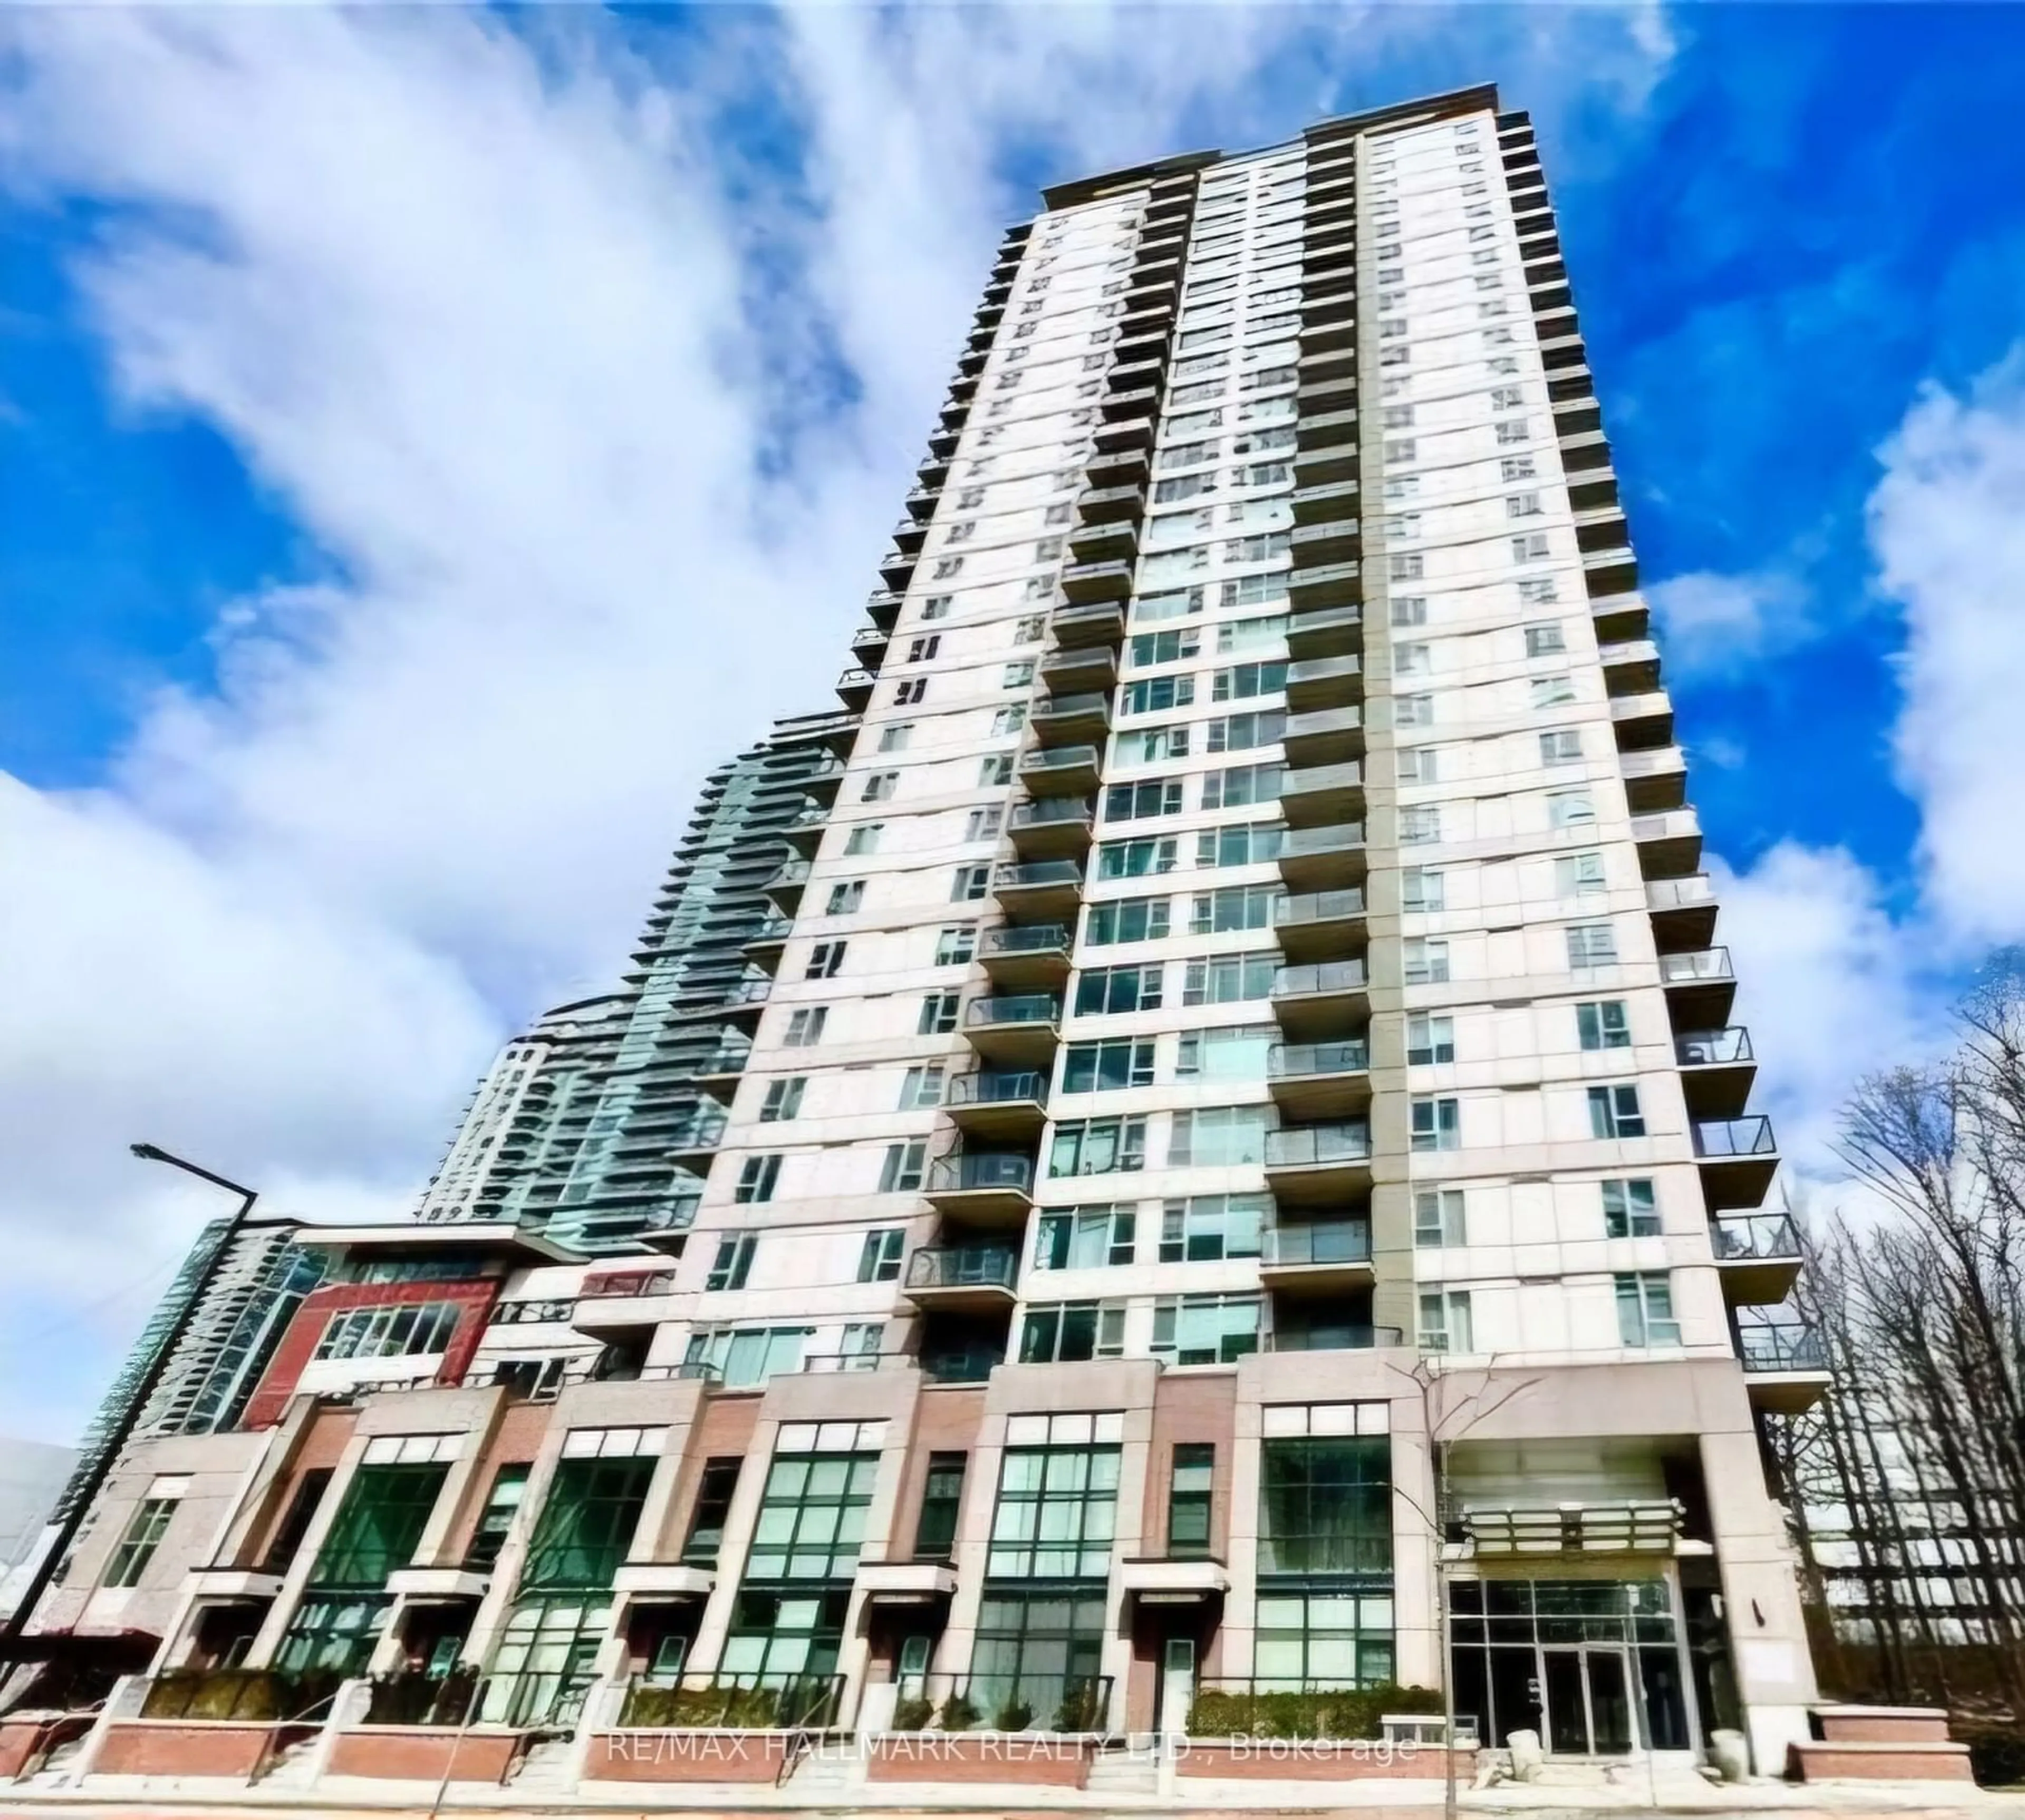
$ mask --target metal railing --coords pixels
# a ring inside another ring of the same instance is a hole
[[[1803,1254],[1799,1234],[1790,1215],[1784,1212],[1759,1213],[1718,1217],[1712,1224],[1711,1234],[1714,1254],[1718,1261],[1775,1261],[1800,1259]]]
[[[733,1006],[757,1004],[766,1001],[770,996],[774,983],[769,979],[758,978],[741,981],[726,991],[717,1002],[719,1005]]]
[[[971,1002],[966,1013],[966,1024],[979,1027],[1025,1024],[1053,1024],[1060,1022],[1062,1002],[1058,995],[1049,995],[980,997]]]
[[[1791,1322],[1740,1325],[1737,1333],[1739,1355],[1745,1372],[1825,1371],[1830,1368],[1826,1348],[1820,1333],[1810,1327]]]
[[[1082,767],[1096,770],[1099,756],[1094,745],[1077,745],[1068,746],[1033,749],[1023,755],[1019,769],[1023,774],[1051,770]]]
[[[768,914],[746,937],[748,946],[766,941],[784,940],[792,933],[794,919],[777,913]],[[820,809],[809,820],[820,822],[827,818]]]
[[[955,1192],[1002,1189],[1030,1191],[1036,1167],[1033,1157],[1017,1153],[966,1152],[934,1159],[930,1166],[927,1183],[929,1192]]]
[[[629,1682],[617,1723],[624,1730],[758,1730],[834,1729],[840,1722],[846,1685],[844,1676],[771,1676],[763,1674],[698,1673],[664,1680],[637,1675]]]
[[[1010,1247],[928,1247],[916,1250],[909,1259],[904,1286],[910,1290],[988,1287],[1011,1290],[1018,1273],[1018,1253]]]
[[[1364,962],[1360,959],[1282,966],[1275,971],[1271,990],[1274,997],[1289,997],[1364,989],[1367,982]]]
[[[336,1671],[293,1672],[270,1669],[169,1669],[149,1678],[138,1715],[144,1719],[247,1723],[285,1723],[331,1698],[344,1677]]]
[[[1321,892],[1291,895],[1280,899],[1276,905],[1274,921],[1277,925],[1342,920],[1362,917],[1365,912],[1363,892],[1357,888]]]
[[[1369,1072],[1368,1043],[1359,1039],[1306,1045],[1274,1045],[1269,1050],[1267,1072],[1270,1079],[1292,1079]]]
[[[1270,1228],[1264,1235],[1261,1262],[1265,1266],[1303,1266],[1362,1263],[1371,1261],[1370,1226],[1364,1219],[1308,1222]]]
[[[1064,885],[1080,887],[1082,875],[1081,865],[1071,859],[1054,859],[1027,862],[1002,862],[995,866],[992,880],[996,890]]]
[[[839,690],[862,688],[869,689],[873,686],[875,679],[871,671],[860,665],[847,668],[840,675],[835,686]]]
[[[1049,1075],[1039,1071],[1006,1071],[979,1070],[954,1077],[949,1083],[944,1103],[947,1106],[1033,1103],[1045,1105],[1048,1097]]]
[[[985,956],[1023,954],[1068,953],[1073,938],[1068,925],[1057,923],[998,927],[986,932],[980,951]]]
[[[686,1120],[663,1140],[670,1150],[677,1151],[715,1148],[718,1144],[729,1123],[726,1116],[720,1114],[714,1117]]]
[[[1296,1127],[1266,1133],[1266,1166],[1286,1167],[1368,1160],[1371,1155],[1369,1124],[1361,1121]]]
[[[364,1723],[369,1725],[453,1726],[465,1724],[476,1705],[482,1684],[476,1667],[462,1665],[440,1675],[406,1670],[371,1677]]]
[[[1696,1122],[1692,1127],[1695,1153],[1698,1157],[1714,1159],[1766,1156],[1776,1153],[1777,1147],[1769,1118],[1763,1115],[1749,1115],[1738,1119]]]
[[[1735,978],[1729,954],[1725,947],[1666,954],[1659,957],[1663,983],[1678,984],[1696,980],[1727,980]]]
[[[1679,1035],[1675,1039],[1677,1062],[1684,1068],[1744,1062],[1755,1059],[1747,1028],[1740,1026]]]
[[[586,1278],[579,1292],[579,1300],[665,1295],[674,1291],[678,1272],[672,1267],[620,1270]]]
[[[1277,1330],[1262,1337],[1262,1351],[1281,1353],[1398,1348],[1406,1344],[1402,1328],[1358,1323],[1319,1326],[1306,1329]]]
[[[1004,1347],[979,1344],[924,1352],[919,1360],[921,1372],[932,1382],[941,1384],[968,1384],[986,1382],[993,1370],[1005,1362]]]
[[[903,1675],[899,1678],[893,1723],[895,1731],[959,1733],[981,1730],[1074,1735],[1107,1732],[1113,1685],[1111,1677],[1019,1671],[1005,1674]]]

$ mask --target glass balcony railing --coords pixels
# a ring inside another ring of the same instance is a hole
[[[1354,1324],[1289,1331],[1277,1331],[1266,1337],[1261,1350],[1277,1353],[1397,1348],[1405,1344],[1403,1329],[1395,1326]]]
[[[1829,1368],[1826,1347],[1818,1331],[1799,1322],[1740,1325],[1737,1334],[1739,1355],[1746,1373],[1825,1371]]]
[[[1681,984],[1699,980],[1729,980],[1735,978],[1728,948],[1717,948],[1661,955],[1659,958],[1663,981],[1667,984]]]
[[[1358,787],[1362,782],[1361,761],[1350,760],[1329,765],[1292,769],[1286,774],[1282,793],[1291,796]]]
[[[1701,833],[1697,814],[1691,808],[1682,808],[1636,816],[1631,821],[1632,837],[1639,842],[1697,836]]]
[[[1073,823],[1089,824],[1093,818],[1089,803],[1075,797],[1065,796],[1024,801],[1015,806],[1009,825],[1014,829]]]
[[[1045,1104],[1048,1098],[1049,1075],[1039,1071],[999,1071],[980,1070],[957,1076],[950,1082],[945,1104],[949,1106],[1030,1103]]]
[[[1315,1044],[1273,1046],[1268,1054],[1268,1078],[1290,1079],[1367,1072],[1369,1068],[1368,1044],[1359,1039]]]
[[[773,982],[765,977],[744,980],[728,989],[718,1002],[729,1007],[763,1003],[770,996]]]
[[[994,888],[1001,890],[1081,885],[1082,874],[1081,866],[1074,860],[1060,859],[1021,862],[1012,862],[998,863],[994,872]]]
[[[1750,1115],[1738,1119],[1695,1122],[1692,1129],[1696,1156],[1706,1159],[1767,1156],[1776,1153],[1777,1147],[1769,1118],[1762,1115]]]
[[[1077,745],[1031,750],[1023,756],[1020,768],[1023,774],[1085,768],[1095,770],[1099,761],[1096,747],[1089,745]]]
[[[1773,1261],[1799,1259],[1803,1256],[1800,1236],[1789,1214],[1780,1211],[1718,1217],[1711,1227],[1713,1250],[1718,1262]]]
[[[1292,1167],[1368,1160],[1371,1153],[1368,1123],[1360,1121],[1284,1129],[1266,1134],[1266,1164],[1269,1167]]]
[[[1262,1261],[1265,1265],[1287,1267],[1363,1263],[1371,1261],[1370,1230],[1368,1221],[1360,1219],[1306,1223],[1276,1227],[1265,1234]]]
[[[1303,856],[1329,854],[1363,847],[1365,842],[1364,825],[1360,822],[1348,822],[1318,827],[1288,829],[1281,849],[1283,855]]]
[[[1648,881],[1645,889],[1648,909],[1655,911],[1691,908],[1715,901],[1715,892],[1712,882],[1707,874],[1698,873],[1678,878]]]
[[[926,1247],[913,1252],[909,1260],[905,1286],[910,1289],[932,1289],[981,1287],[1012,1289],[1017,1274],[1018,1253],[1009,1247]]]
[[[1274,997],[1293,997],[1326,993],[1361,991],[1366,984],[1365,970],[1362,959],[1285,966],[1276,970],[1271,990]]]
[[[1093,715],[1109,720],[1109,704],[1107,696],[1093,692],[1060,695],[1047,694],[1035,703],[1033,712],[1035,719],[1073,719]]]
[[[1291,895],[1278,899],[1275,914],[1275,925],[1312,923],[1350,919],[1362,916],[1365,910],[1362,889],[1349,888],[1323,892]]]
[[[1020,1153],[961,1153],[935,1159],[931,1165],[928,1180],[930,1191],[948,1193],[991,1189],[1031,1190],[1035,1169],[1035,1159]]]
[[[979,1344],[968,1347],[943,1348],[924,1351],[920,1359],[921,1370],[930,1382],[939,1384],[969,1384],[986,1382],[993,1370],[1005,1362],[1004,1347]]]
[[[966,1016],[967,1024],[974,1028],[1028,1024],[1051,1024],[1060,1022],[1062,1000],[1053,994],[980,998],[970,1002]]]
[[[1698,1067],[1751,1061],[1754,1057],[1748,1029],[1744,1027],[1729,1027],[1724,1029],[1688,1034],[1675,1037],[1677,1061],[1682,1067]]]
[[[1000,927],[986,932],[981,950],[985,956],[1023,954],[1067,953],[1072,939],[1068,927],[1060,923]]]

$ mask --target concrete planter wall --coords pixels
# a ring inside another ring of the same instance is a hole
[[[773,1783],[778,1777],[790,1745],[799,1734],[786,1731],[699,1730],[619,1730],[596,1732],[590,1737],[582,1775],[586,1782],[632,1782]]]
[[[520,1733],[468,1732],[460,1737],[454,1727],[385,1726],[351,1729],[339,1733],[333,1745],[325,1774],[375,1779],[441,1781],[447,1773],[450,1781],[502,1784],[521,1746]]]
[[[279,1745],[273,1723],[222,1721],[133,1719],[116,1722],[107,1726],[92,1767],[93,1774],[248,1779],[259,1764],[272,1740]],[[282,1728],[304,1736],[316,1727]]]
[[[893,1783],[1010,1784],[1083,1789],[1099,1745],[1093,1737],[1033,1734],[925,1732],[884,1734],[869,1740],[866,1764],[867,1781]]]

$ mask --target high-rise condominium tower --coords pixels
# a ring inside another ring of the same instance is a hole
[[[1058,186],[1005,241],[840,690],[849,715],[774,740],[722,773],[625,1000],[538,1030],[504,1059],[416,1226],[298,1234],[334,1271],[307,1300],[215,1471],[237,1487],[180,1521],[150,1475],[203,1481],[200,1444],[129,1465],[77,1572],[119,1576],[123,1623],[160,1625],[164,1657],[342,1674],[483,1671],[482,1726],[604,1733],[693,1710],[652,1684],[827,1689],[810,1711],[867,1731],[931,1723],[1120,1732],[1213,1723],[1200,1693],[1443,1683],[1483,1738],[1534,1728],[1556,1754],[1683,1750],[1733,1725],[1777,1768],[1814,1693],[1793,1571],[1759,1460],[1759,1416],[1819,1394],[1807,1336],[1774,1318],[1799,1263],[1774,1179],[1693,813],[1531,129],[1476,90],[1323,125],[1260,153],[1187,156]],[[148,1513],[149,1555],[116,1546]]]

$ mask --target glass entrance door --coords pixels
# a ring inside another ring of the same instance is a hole
[[[1556,1755],[1593,1756],[1629,1754],[1636,1745],[1627,1664],[1623,1650],[1608,1647],[1586,1646],[1577,1648],[1543,1648],[1540,1652],[1546,1716],[1545,1747]]]

